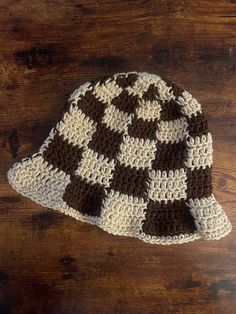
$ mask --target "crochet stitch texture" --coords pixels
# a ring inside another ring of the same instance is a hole
[[[130,72],[121,73],[82,85],[70,97],[60,120],[51,132],[36,154],[17,163],[8,171],[8,179],[13,188],[23,195],[46,207],[54,209],[85,222],[96,225],[108,232],[116,235],[131,236],[153,244],[174,244],[187,242],[197,239],[219,239],[231,232],[231,224],[221,206],[216,200],[212,191],[212,137],[205,117],[200,104],[191,94],[171,82],[156,75],[145,73]]]

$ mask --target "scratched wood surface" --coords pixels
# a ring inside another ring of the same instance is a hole
[[[42,313],[46,314],[79,313],[236,313],[236,230],[223,240],[209,242],[197,241],[179,246],[153,246],[134,239],[111,236],[96,227],[83,223],[38,205],[16,193],[7,183],[6,173],[12,163],[35,152],[57,120],[68,97],[80,84],[105,74],[127,71],[146,71],[168,77],[193,94],[202,104],[208,116],[214,140],[214,193],[223,206],[234,226],[236,222],[236,70],[236,1],[200,1],[192,0],[162,1],[64,0],[1,0],[0,5],[0,95],[1,102],[0,123],[0,313]]]

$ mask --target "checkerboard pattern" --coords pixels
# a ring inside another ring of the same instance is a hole
[[[231,225],[223,210],[212,195],[212,138],[200,104],[190,94],[168,80],[152,74],[132,72],[118,74],[85,84],[72,94],[62,118],[57,124],[41,147],[38,153],[13,166],[8,173],[9,181],[16,190],[45,206],[59,210],[80,220],[95,224],[110,233],[119,235],[132,236],[153,244],[167,244],[182,243],[201,238],[208,239],[219,239],[230,232]]]

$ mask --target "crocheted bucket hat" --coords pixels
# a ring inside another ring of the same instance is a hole
[[[46,207],[54,209],[84,222],[97,225],[104,230],[115,235],[132,236],[153,244],[177,244],[199,239],[219,239],[231,232],[231,225],[220,204],[216,201],[212,189],[212,137],[200,104],[191,94],[171,82],[156,75],[145,73],[130,72],[121,73],[82,85],[71,95],[59,121],[40,148],[38,153],[24,159],[19,163],[14,164],[8,173],[8,179],[13,188],[23,195]]]

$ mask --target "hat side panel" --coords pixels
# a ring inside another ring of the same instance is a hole
[[[189,93],[185,92],[178,99],[181,105],[182,111],[186,116],[188,125],[187,152],[185,163],[187,170],[187,196],[186,203],[189,207],[190,211],[194,218],[198,230],[202,238],[207,239],[213,239],[217,240],[227,235],[231,230],[231,224],[226,215],[221,205],[217,201],[213,193],[212,177],[213,157],[213,145],[212,136],[209,129],[206,117],[199,103]]]
[[[155,154],[152,158],[151,165],[149,169],[149,175],[147,192],[148,202],[145,211],[145,217],[142,222],[142,228],[139,237],[146,242],[153,243],[170,244],[187,242],[199,238],[199,234],[194,223],[194,219],[190,212],[188,207],[184,201],[187,196],[185,192],[187,188],[186,179],[186,172],[184,163],[184,159],[186,155],[186,139],[188,135],[187,126],[187,119],[181,111],[180,105],[175,100],[177,90],[173,91],[172,86],[169,86],[163,79],[159,79],[155,82],[152,82],[144,95],[147,100],[142,98],[136,112],[136,116],[133,121],[136,125],[131,124],[128,131],[132,136],[143,137],[149,135],[150,139],[155,139]],[[151,130],[154,130],[155,137],[153,137]]]

